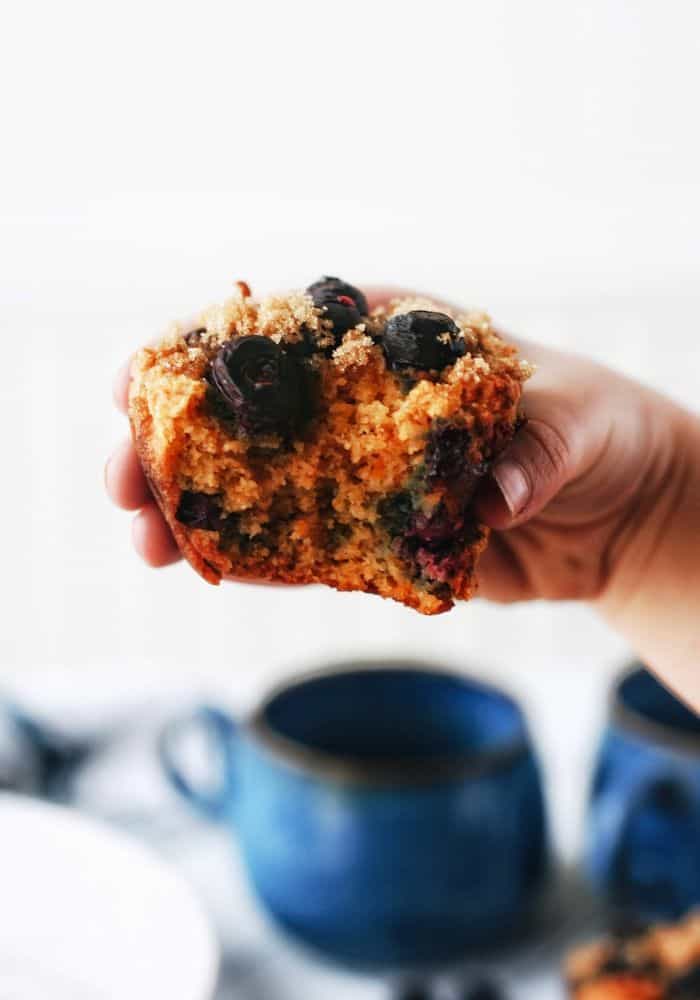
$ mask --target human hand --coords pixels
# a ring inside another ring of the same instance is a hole
[[[586,358],[516,339],[523,357],[536,365],[536,373],[525,387],[521,409],[527,421],[495,465],[477,500],[479,516],[494,529],[489,548],[481,560],[481,594],[489,599],[507,602],[541,598],[553,600],[598,600],[612,587],[630,546],[647,546],[643,528],[675,476],[674,464],[681,453],[677,445],[678,409],[668,400],[624,376]]]
[[[174,538],[153,497],[132,441],[128,439],[114,450],[105,467],[105,485],[108,495],[117,506],[124,510],[137,512],[132,522],[132,542],[137,552],[148,565],[155,568],[169,565],[179,560],[181,556]],[[123,414],[127,414],[131,363],[130,358],[119,370],[114,381],[113,394],[115,405]]]
[[[522,407],[527,421],[495,464],[477,499],[478,515],[495,530],[480,566],[481,596],[503,602],[537,599],[585,599],[629,642],[640,658],[696,710],[700,711],[700,446],[700,420],[665,397],[609,369],[582,358],[524,342],[519,345],[524,357],[539,367],[523,395]]]
[[[523,357],[537,365],[536,374],[524,389],[522,408],[527,420],[481,490],[478,504],[479,514],[495,531],[480,566],[481,595],[497,601],[517,601],[536,598],[561,599],[596,599],[610,583],[623,550],[637,536],[635,530],[669,478],[675,452],[673,429],[664,411],[671,407],[668,401],[620,375],[586,359],[523,341],[518,343]],[[149,566],[162,567],[180,559],[179,549],[151,493],[131,440],[116,448],[104,471],[108,494],[121,509],[138,512],[132,524],[132,540],[137,551]],[[123,413],[127,411],[130,361],[119,370],[114,387],[115,404]],[[371,309],[404,291],[375,289],[368,294]]]

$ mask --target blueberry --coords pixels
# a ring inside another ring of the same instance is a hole
[[[189,527],[213,531],[220,531],[223,527],[226,519],[222,512],[218,497],[200,492],[182,491],[179,504],[176,513],[176,517],[178,521]]]
[[[392,369],[415,368],[426,370],[441,370],[466,352],[466,345],[455,322],[448,316],[442,313],[424,310],[417,310],[394,316],[387,321],[382,341],[387,361]]]
[[[400,491],[383,498],[379,503],[377,509],[382,526],[392,538],[405,534],[413,523],[414,517],[414,511],[411,493],[407,491]]]
[[[355,327],[368,312],[368,306],[366,298],[360,290],[336,277],[326,276],[309,286],[306,291],[312,298],[315,306],[323,310],[325,318],[331,321],[337,344],[345,333]]]
[[[479,531],[471,513],[467,502],[454,512],[450,512],[442,502],[429,515],[414,509],[408,493],[398,493],[384,499],[379,506],[381,524],[391,538],[393,551],[413,568],[417,576],[435,583],[444,582],[460,571],[469,555],[464,549],[479,537]]]
[[[445,582],[459,571],[467,557],[464,547],[477,537],[476,529],[473,521],[464,511],[451,514],[444,504],[440,504],[430,515],[418,514],[415,518],[410,531],[404,538],[400,547],[403,555],[417,566],[423,576],[433,581]]]
[[[291,355],[299,360],[303,360],[311,357],[319,349],[316,343],[315,336],[305,325],[300,328],[298,339],[292,342],[285,342],[285,350]]]
[[[244,433],[278,433],[288,436],[300,427],[310,415],[311,403],[310,373],[303,368],[301,360],[291,355],[269,338],[258,335],[248,335],[235,338],[222,346],[211,364],[208,379],[217,398],[217,402]]]
[[[470,467],[469,456],[469,451],[472,439],[469,430],[462,427],[451,426],[444,423],[434,425],[429,435],[425,453],[425,467],[426,475],[431,484],[437,481],[450,482],[460,477],[466,468]]]
[[[360,290],[336,277],[326,276],[310,285],[307,290],[316,303],[317,297],[321,298],[342,296],[351,300],[361,315],[368,315],[368,304],[365,296]]]
[[[453,543],[459,540],[464,524],[463,518],[459,516],[455,517],[450,515],[445,505],[441,503],[430,515],[419,513],[414,518],[411,532],[422,546],[430,548],[441,548],[447,543]]]
[[[481,479],[487,471],[489,465],[488,461],[474,462],[470,459],[471,434],[467,428],[451,426],[445,422],[436,422],[428,437],[425,454],[425,476],[429,489],[440,483],[447,484],[466,503],[472,499]]]

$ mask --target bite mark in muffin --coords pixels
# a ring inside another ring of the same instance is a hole
[[[206,580],[216,584],[223,576],[295,583],[323,583],[341,590],[357,590],[393,598],[428,615],[443,611],[475,594],[477,560],[487,543],[488,530],[476,517],[473,501],[480,481],[515,432],[522,384],[532,370],[496,333],[484,313],[457,314],[426,300],[400,299],[370,312],[363,292],[338,278],[325,277],[305,291],[254,301],[243,281],[228,302],[205,311],[194,325],[173,328],[157,345],[140,351],[133,370],[129,412],[137,450],[158,502],[184,555]]]

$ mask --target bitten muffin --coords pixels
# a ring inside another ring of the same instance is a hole
[[[140,351],[132,372],[129,413],[136,447],[154,494],[184,556],[212,584],[227,576],[293,583],[324,583],[340,590],[369,592],[395,599],[428,615],[444,611],[475,593],[477,559],[487,543],[487,529],[476,517],[472,503],[478,483],[515,431],[522,385],[531,368],[495,332],[483,312],[455,313],[426,300],[400,299],[370,312],[363,292],[336,278],[325,277],[302,292],[254,301],[245,282],[225,304],[206,310],[194,325],[176,326],[155,346]]]
[[[700,913],[696,912],[677,924],[659,925],[646,929],[638,928],[622,928],[608,938],[578,949],[569,956],[565,971],[573,1000],[700,1000]]]

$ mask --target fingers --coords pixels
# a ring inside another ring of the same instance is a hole
[[[113,384],[113,397],[115,405],[122,413],[126,414],[128,406],[128,395],[132,360],[130,357],[120,368],[115,377]]]
[[[489,482],[479,500],[479,513],[491,527],[502,529],[516,526],[537,515],[568,482],[576,476],[578,469],[577,449],[571,439],[554,420],[531,418],[517,434],[504,456],[494,464]]]
[[[110,499],[123,510],[139,510],[132,524],[132,541],[137,552],[148,565],[155,568],[169,565],[181,559],[179,550],[167,524],[154,501],[137,455],[131,441],[126,441],[114,451],[105,468],[105,486]],[[114,381],[113,394],[115,404],[122,413],[127,414],[130,374],[132,359],[130,358],[118,371]]]
[[[601,390],[604,397],[605,373],[593,364],[544,347],[535,351],[542,363],[542,368],[527,385],[523,398],[523,409],[526,420],[504,453],[495,463],[478,497],[477,510],[487,525],[497,529],[512,528],[525,523],[538,514],[566,487],[576,482],[582,482],[601,451],[610,432],[609,405],[600,406]]]
[[[155,568],[163,567],[172,564],[180,559],[180,552],[167,524],[155,503],[151,501],[144,506],[134,519],[132,526],[132,542],[137,552],[148,565]]]
[[[110,499],[123,510],[139,510],[132,526],[132,538],[134,546],[141,557],[150,567],[163,567],[179,560],[180,554],[171,532],[153,499],[134,447],[129,440],[117,448],[109,460],[105,469],[105,486]]]
[[[139,460],[131,441],[126,441],[117,448],[109,459],[105,469],[105,486],[110,499],[119,507],[125,510],[138,510],[152,499],[150,491]]]
[[[524,565],[516,548],[510,545],[510,536],[506,533],[492,533],[488,547],[481,557],[478,569],[478,577],[479,583],[478,596],[499,603],[511,603],[530,599],[535,595]]]

